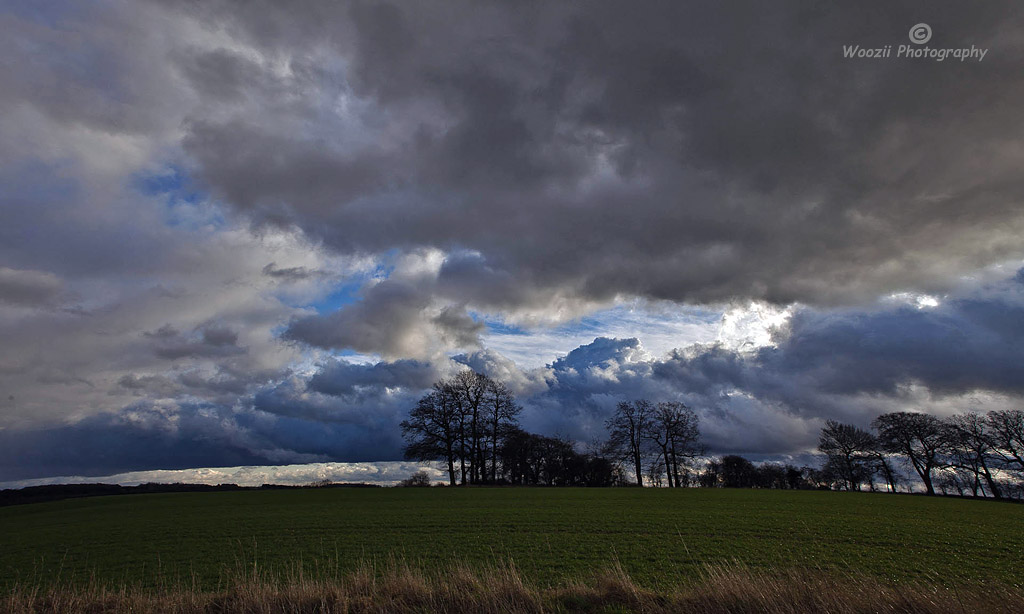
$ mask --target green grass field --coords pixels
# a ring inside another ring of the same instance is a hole
[[[1024,553],[1024,505],[914,496],[855,493],[688,489],[319,489],[165,494],[100,497],[0,508],[0,587],[95,579],[106,585],[134,584],[149,586],[195,577],[203,588],[213,589],[242,566],[273,574],[294,572],[300,564],[306,574],[331,574],[396,559],[427,570],[462,562],[474,566],[512,561],[525,578],[542,585],[554,585],[618,563],[642,585],[656,587],[693,580],[708,563],[738,563],[756,569],[814,569],[861,572],[892,581],[948,582],[954,579],[1019,585]]]

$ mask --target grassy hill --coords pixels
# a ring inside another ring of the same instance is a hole
[[[639,585],[655,589],[692,581],[710,564],[740,564],[755,570],[815,570],[863,573],[890,582],[1018,584],[1024,556],[1024,505],[945,498],[861,493],[688,489],[433,489],[321,489],[165,494],[98,497],[0,508],[0,588],[94,580],[109,587],[126,584],[152,587],[183,580],[208,590],[220,589],[229,577],[247,569],[284,576],[302,571],[306,577],[322,577],[398,560],[425,571],[458,563],[476,568],[512,562],[525,579],[540,586],[555,586],[619,564]]]

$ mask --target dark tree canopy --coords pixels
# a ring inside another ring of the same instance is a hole
[[[993,449],[993,439],[988,420],[979,414],[972,412],[953,416],[945,421],[945,451],[949,466],[955,470],[966,474],[970,480],[968,487],[975,497],[983,486],[981,482],[983,477],[989,490],[995,498],[1002,498],[1002,492],[992,472],[991,462]]]
[[[651,428],[655,408],[649,401],[641,399],[635,401],[618,403],[614,415],[605,423],[609,433],[608,449],[610,453],[632,465],[638,487],[643,485],[643,462],[648,450],[649,440],[648,434]]]
[[[437,383],[430,392],[420,399],[408,418],[401,422],[400,426],[407,443],[403,453],[407,460],[423,461],[446,461],[450,485],[456,484],[455,462],[461,452],[463,431],[461,427],[462,412],[460,403],[451,389],[442,383]]]
[[[660,402],[654,408],[646,424],[646,431],[641,435],[653,444],[658,454],[656,462],[660,462],[667,474],[669,488],[683,486],[683,470],[694,459],[703,454],[704,450],[700,443],[698,416],[681,402]]]
[[[521,410],[510,390],[503,384],[484,375],[466,370],[447,380],[435,383],[431,392],[422,397],[401,426],[406,441],[405,456],[409,460],[446,462],[450,484],[501,484],[568,486],[609,486],[621,482],[617,465],[609,460],[594,454],[580,454],[571,441],[528,433],[518,427],[517,418]]]
[[[519,406],[507,385],[468,369],[433,385],[401,423],[407,460],[444,462],[450,485],[491,484],[562,486],[625,486],[629,473],[640,487],[646,475],[651,485],[781,489],[804,488],[859,490],[866,484],[874,492],[876,477],[883,478],[892,493],[905,476],[898,471],[896,460],[902,458],[916,473],[930,496],[937,492],[1000,498],[1022,498],[1024,487],[1024,413],[1020,410],[992,411],[985,415],[969,412],[942,419],[924,413],[896,412],[879,415],[872,423],[875,434],[854,425],[828,420],[820,433],[818,449],[826,458],[820,469],[764,462],[757,464],[736,454],[704,460],[697,414],[680,402],[620,401],[606,424],[610,438],[604,443],[596,442],[584,453],[576,441],[530,433],[518,427]],[[429,483],[425,475],[417,477],[416,484]]]
[[[1024,410],[1005,410],[1003,411],[992,411],[987,415],[986,426],[991,438],[994,453],[999,459],[1003,468],[1019,471],[1024,471]]]
[[[941,463],[940,454],[943,449],[945,440],[945,430],[941,421],[937,418],[927,414],[907,412],[894,412],[878,416],[871,425],[877,430],[880,444],[885,451],[901,455],[907,459],[921,478],[929,495],[935,495],[932,477],[933,472]]]
[[[843,424],[833,420],[828,420],[821,433],[818,447],[819,451],[826,455],[829,469],[842,479],[848,490],[859,490],[861,484],[870,480],[873,472],[873,464],[878,446],[876,438],[870,433],[853,425]]]

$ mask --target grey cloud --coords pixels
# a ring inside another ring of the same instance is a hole
[[[178,381],[189,389],[224,395],[230,395],[233,399],[244,394],[252,383],[249,379],[228,376],[210,377],[205,377],[200,373],[191,371],[180,374]]]
[[[324,101],[344,97],[359,111],[345,117],[354,124],[323,123],[324,134],[279,133],[248,115],[223,119],[197,117],[184,144],[206,184],[256,221],[297,225],[342,252],[410,250],[425,246],[478,252],[498,280],[489,296],[473,284],[449,284],[453,303],[489,299],[510,309],[532,306],[534,287],[599,301],[623,294],[695,302],[745,297],[824,304],[867,301],[897,289],[946,290],[966,271],[1024,254],[1019,238],[1024,219],[1015,204],[1022,194],[1012,110],[1022,98],[1017,48],[1006,34],[1021,24],[1011,3],[987,3],[983,10],[956,4],[888,4],[877,13],[853,5],[822,11],[795,5],[719,7],[656,3],[638,9],[600,2],[577,6],[477,4],[457,12],[447,4],[314,6],[284,17],[274,10],[238,12],[209,8],[203,18],[232,27],[239,37],[271,54],[323,53],[350,67],[330,80],[314,77],[283,107],[269,99],[255,109],[290,121],[320,113]],[[991,47],[984,63],[844,60],[842,44],[878,45],[903,41],[909,26],[923,20],[932,24],[938,45]]]
[[[375,283],[364,289],[360,300],[328,314],[306,316],[293,321],[283,334],[283,338],[326,349],[352,349],[359,352],[379,353],[387,357],[426,357],[441,349],[479,346],[479,335],[484,328],[483,324],[475,321],[467,314],[464,306],[448,305],[435,309],[431,289],[433,285],[432,276],[428,274],[411,278],[394,278]]]
[[[522,418],[527,429],[588,441],[605,437],[604,423],[618,401],[636,398],[680,400],[694,408],[701,417],[705,440],[712,452],[797,457],[814,447],[822,421],[831,418],[867,426],[876,414],[910,407],[943,415],[958,410],[999,408],[1008,400],[1024,398],[1021,348],[1024,344],[1024,273],[1001,282],[966,288],[942,298],[938,306],[923,308],[886,302],[863,308],[800,309],[776,335],[776,345],[744,352],[713,344],[680,349],[661,359],[647,353],[638,339],[597,338],[540,369],[525,371],[491,349],[453,356],[452,360],[505,381],[514,389],[525,408]],[[445,371],[412,360],[363,365],[342,362],[327,364],[310,380],[309,389],[365,404],[372,399],[384,412],[403,416],[416,392]],[[405,405],[387,406],[384,388],[403,388]]]
[[[0,267],[0,302],[23,306],[37,306],[49,304],[58,296],[62,289],[63,285],[60,279],[51,273],[41,271],[23,270]]]
[[[5,392],[0,434],[4,472],[48,472],[78,464],[96,471],[128,467],[397,457],[397,423],[424,383],[464,364],[507,378],[523,399],[527,427],[584,439],[603,435],[603,420],[618,399],[640,396],[681,399],[699,409],[709,441],[717,450],[779,452],[804,450],[824,416],[862,423],[877,409],[912,406],[942,412],[977,398],[1020,399],[1020,299],[1012,282],[973,292],[954,290],[962,276],[1024,256],[1019,107],[1024,95],[1020,38],[1024,18],[1014,3],[885,3],[883,7],[782,5],[584,4],[310,3],[157,2],[14,6],[0,17],[0,104],[0,308],[0,382]],[[513,323],[572,320],[596,306],[629,295],[696,303],[754,297],[778,303],[805,302],[773,348],[742,354],[720,347],[688,348],[664,360],[646,355],[637,341],[600,339],[529,373],[480,346],[479,312]],[[381,263],[428,252],[446,256],[429,274],[373,278],[354,303],[333,313],[293,318],[328,280],[320,248]],[[896,44],[921,20],[932,25],[935,45],[989,47],[982,63],[845,60],[842,44]],[[285,367],[310,349],[277,341],[272,333],[286,325],[285,338],[326,350],[349,348],[390,359],[363,369],[326,362],[312,379],[289,375]],[[934,309],[876,306],[877,296],[914,289],[948,296]],[[192,197],[138,180],[173,164]],[[86,420],[57,426],[73,410]],[[292,245],[298,228],[309,242]]]
[[[451,357],[454,362],[465,365],[477,372],[482,373],[506,384],[515,395],[524,396],[531,396],[545,389],[549,383],[547,377],[549,369],[542,369],[525,371],[512,360],[494,350],[485,348],[466,354],[461,354]]]
[[[0,454],[0,478],[17,479],[50,473],[67,475],[78,462],[89,471],[103,472],[160,467],[212,466],[309,460],[362,461],[394,460],[400,456],[402,443],[398,423],[431,384],[467,366],[487,373],[512,385],[523,408],[524,428],[586,442],[606,437],[604,424],[618,401],[639,398],[682,401],[699,413],[704,441],[711,453],[738,453],[760,458],[806,459],[826,418],[866,425],[880,412],[911,408],[943,415],[957,411],[1003,408],[1024,398],[1021,348],[1024,299],[1024,275],[952,294],[933,307],[923,308],[883,303],[863,309],[802,309],[778,335],[775,346],[740,352],[720,345],[696,345],[660,358],[648,354],[638,339],[597,338],[540,369],[525,371],[490,349],[430,361],[400,360],[361,365],[334,358],[320,365],[313,375],[280,377],[263,384],[245,401],[234,406],[171,400],[160,403],[146,401],[69,426],[0,431],[0,443],[11,443],[13,451]],[[154,392],[170,381],[149,376],[122,377],[121,386]],[[206,376],[188,372],[179,379],[184,386],[205,385]],[[23,454],[39,466],[20,464],[18,454]],[[119,448],[122,438],[133,443]],[[143,448],[156,451],[144,457]]]
[[[310,390],[334,396],[343,396],[351,394],[361,387],[372,387],[403,388],[419,391],[427,389],[436,381],[442,377],[442,372],[434,365],[429,362],[405,359],[392,362],[380,362],[369,366],[350,363],[343,360],[336,360],[324,365],[309,379],[308,386]]]
[[[236,332],[226,328],[213,326],[202,329],[198,338],[183,335],[172,327],[166,325],[154,331],[142,333],[147,337],[154,339],[153,351],[156,356],[166,359],[227,357],[246,353],[247,349],[237,345],[238,336]]]
[[[479,335],[486,329],[486,325],[482,322],[474,320],[466,311],[465,306],[450,305],[443,308],[439,314],[430,320],[438,328],[447,346],[461,348],[479,346],[480,342]]]
[[[987,395],[1010,400],[1024,397],[1024,375],[1020,341],[1024,332],[1024,286],[1019,278],[947,297],[939,306],[928,308],[905,306],[860,310],[801,311],[795,314],[777,346],[739,354],[716,346],[679,351],[654,367],[653,378],[709,399],[737,393],[784,408],[793,415],[817,419],[833,417],[866,425],[880,408],[905,406],[936,407],[942,412],[968,409],[981,403],[978,398]]]
[[[203,96],[226,101],[232,101],[244,96],[245,92],[253,86],[253,82],[263,79],[266,75],[255,62],[238,53],[223,48],[210,51],[183,53],[177,64],[182,73],[192,86]]]
[[[912,408],[944,415],[958,411],[997,409],[1024,399],[1024,354],[1024,274],[1011,279],[952,293],[934,307],[884,304],[859,309],[801,309],[777,335],[777,344],[752,351],[736,351],[720,345],[699,345],[675,351],[665,359],[646,355],[637,339],[598,339],[551,363],[545,374],[548,386],[524,398],[524,421],[537,430],[563,433],[584,441],[603,436],[603,423],[619,400],[642,398],[682,400],[701,415],[705,439],[711,451],[769,455],[798,455],[814,447],[822,421],[832,418],[866,427],[878,413]]]
[[[294,267],[280,268],[276,267],[276,263],[271,262],[262,269],[262,273],[266,276],[287,281],[299,281],[323,275],[323,272],[311,270],[305,267]]]
[[[237,346],[238,336],[237,332],[225,327],[213,326],[202,329],[202,341],[204,344],[216,347],[233,346]]]
[[[326,460],[323,456],[290,449],[294,435],[273,420],[260,422],[258,416],[233,414],[229,409],[209,404],[183,403],[157,403],[142,401],[118,412],[95,415],[71,425],[44,426],[27,429],[4,429],[0,434],[0,478],[8,480],[74,473],[81,475],[104,475],[130,469],[159,469]],[[273,433],[276,425],[283,433]]]
[[[139,375],[132,373],[128,373],[119,378],[117,382],[118,386],[136,393],[150,395],[157,398],[164,398],[172,396],[178,393],[180,387],[169,378],[161,375]]]

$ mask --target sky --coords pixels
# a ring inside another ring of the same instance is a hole
[[[384,482],[405,477],[399,423],[430,384],[469,366],[508,383],[522,405],[523,428],[588,444],[605,437],[604,423],[619,400],[679,400],[696,410],[709,451],[807,464],[828,418],[865,427],[881,412],[911,410],[941,415],[1021,407],[1024,390],[1024,194],[1024,15],[1014,2],[736,3],[623,2],[167,2],[5,2],[0,9],[0,434],[0,484],[115,475],[119,481],[307,481],[337,477]],[[881,57],[848,57],[852,47],[881,51]],[[926,23],[931,38],[912,40]]]

